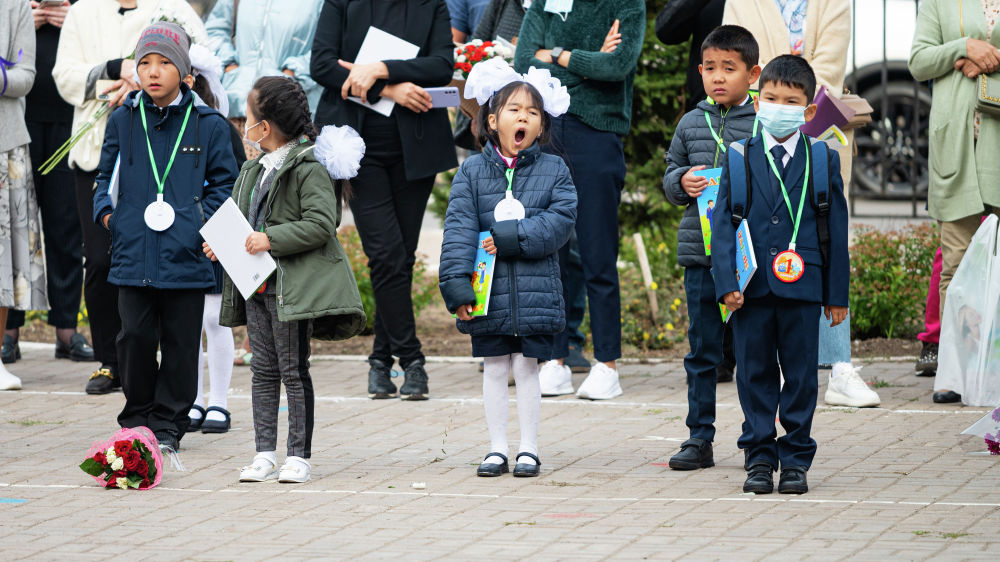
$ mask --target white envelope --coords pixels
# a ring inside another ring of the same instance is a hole
[[[389,60],[408,60],[416,57],[420,50],[418,46],[372,26],[370,26],[356,58],[354,64],[365,64]],[[385,97],[375,104],[371,104],[357,97],[350,96],[348,99],[388,117],[391,113],[395,105],[395,101]]]
[[[253,230],[233,199],[229,197],[199,231],[208,244],[244,299],[249,299],[276,269],[276,264],[268,251],[252,255],[247,252],[245,246],[246,240]]]

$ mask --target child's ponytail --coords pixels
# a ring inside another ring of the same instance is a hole
[[[281,76],[270,76],[258,79],[246,101],[256,117],[261,120],[266,120],[286,138],[292,140],[304,137],[315,142],[317,132],[312,120],[308,99],[300,84],[292,78]]]

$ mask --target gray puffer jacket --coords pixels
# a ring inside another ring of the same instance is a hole
[[[476,299],[471,283],[480,232],[490,231],[497,249],[488,314],[468,321],[456,321],[460,332],[475,335],[524,335],[553,334],[563,331],[565,324],[565,312],[557,251],[567,242],[576,219],[577,195],[569,170],[561,158],[541,152],[537,143],[521,151],[516,162],[512,188],[513,196],[523,204],[527,215],[524,219],[494,222],[494,208],[505,196],[507,185],[505,174],[507,167],[491,142],[481,152],[465,160],[454,177],[445,222],[439,273],[440,289],[448,310],[453,313],[462,305],[474,303]]]
[[[722,167],[725,155],[714,138],[704,116],[708,112],[714,129],[726,146],[733,142],[748,138],[752,135],[756,116],[752,101],[730,109],[724,114],[721,106],[702,100],[696,109],[684,115],[676,128],[666,159],[668,166],[662,183],[668,201],[679,206],[687,206],[679,226],[677,256],[678,264],[683,267],[711,267],[710,257],[706,255],[696,199],[690,198],[681,186],[681,178],[691,167],[703,165],[708,168]]]

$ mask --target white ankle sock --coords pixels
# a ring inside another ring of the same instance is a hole
[[[205,418],[208,421],[213,421],[224,422],[226,418],[224,414],[216,410],[208,411]]]
[[[517,407],[518,411],[520,431],[520,443],[518,451],[538,455],[538,448],[537,439],[540,417],[540,407],[541,395],[537,359],[527,358],[520,353],[512,354],[512,368],[516,384]],[[526,456],[517,461],[526,464],[535,464],[534,460]]]
[[[189,412],[188,417],[193,420],[198,420],[202,418],[202,412],[194,408],[191,408]]]
[[[507,428],[509,395],[507,383],[507,379],[511,366],[511,356],[500,357],[487,357],[484,362],[483,387],[484,405],[488,429],[490,434],[491,444],[490,452],[495,452],[508,456]],[[492,456],[483,461],[498,464],[504,464],[501,458]]]
[[[278,466],[276,458],[276,451],[267,451],[265,452],[258,452],[255,457],[264,457],[271,461],[275,466]]]

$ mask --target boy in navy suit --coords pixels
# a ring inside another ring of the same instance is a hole
[[[738,446],[744,450],[747,476],[743,492],[768,493],[773,491],[772,473],[781,467],[779,492],[800,494],[808,491],[806,475],[816,451],[816,442],[810,435],[818,388],[818,327],[821,308],[833,326],[843,321],[847,313],[849,278],[847,212],[837,154],[824,144],[800,133],[797,128],[814,117],[817,107],[811,103],[817,83],[813,71],[802,58],[788,55],[773,59],[762,71],[760,96],[756,104],[762,133],[750,139],[732,144],[721,177],[718,204],[713,223],[712,261],[717,297],[733,313],[738,392],[745,419]],[[736,273],[736,229],[744,218],[749,226],[758,269],[741,295]],[[787,433],[776,440],[775,413]]]

